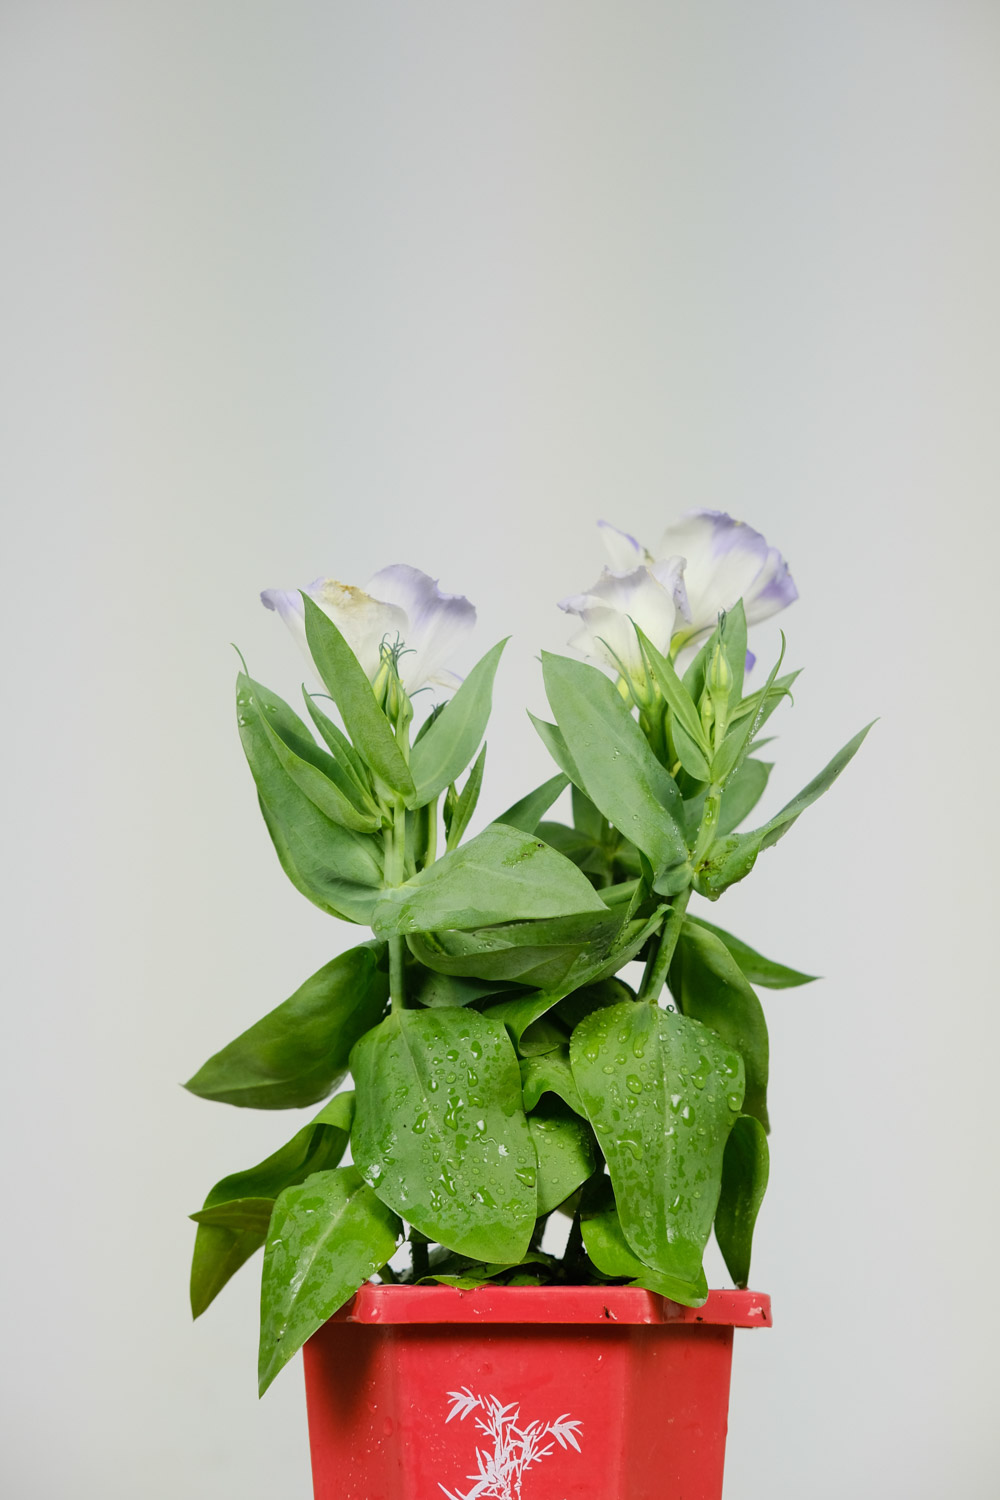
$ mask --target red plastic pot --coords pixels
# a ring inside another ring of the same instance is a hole
[[[462,1291],[448,1287],[367,1286],[307,1342],[304,1353],[315,1500],[502,1500],[721,1500],[734,1327],[770,1326],[770,1298],[753,1292],[713,1291],[701,1309],[690,1309],[639,1289],[616,1287],[499,1287]]]

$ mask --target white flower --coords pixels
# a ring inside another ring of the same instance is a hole
[[[677,627],[685,625],[687,608],[682,575],[683,559],[675,557],[618,573],[606,569],[587,593],[560,600],[559,607],[580,617],[581,627],[571,640],[570,645],[585,654],[599,659],[629,679],[641,694],[645,689],[646,671],[635,626],[639,626],[659,650],[666,652]]]
[[[363,589],[331,579],[317,579],[305,589],[342,633],[371,682],[375,679],[381,665],[383,644],[390,649],[399,646],[398,670],[404,689],[411,695],[426,685],[453,689],[461,680],[444,664],[476,622],[476,609],[465,597],[443,594],[434,580],[416,568],[399,563],[379,571]],[[261,592],[262,603],[280,615],[308,655],[301,593],[270,589]]]
[[[759,623],[789,605],[799,596],[782,555],[758,531],[720,511],[693,510],[665,531],[655,552],[650,553],[633,538],[602,522],[602,535],[614,566],[658,565],[656,559],[683,559],[683,581],[686,594],[685,621],[676,631],[675,648],[709,634],[715,627],[719,614],[742,598],[748,625]]]

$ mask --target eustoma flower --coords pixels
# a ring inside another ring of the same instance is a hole
[[[666,529],[654,553],[633,537],[601,521],[600,528],[612,564],[588,593],[561,601],[560,607],[581,617],[584,626],[570,642],[578,649],[625,669],[624,676],[638,672],[640,686],[644,675],[633,620],[661,651],[675,654],[686,645],[704,638],[714,629],[720,613],[742,599],[748,624],[760,623],[793,602],[799,595],[781,554],[758,531],[722,512],[698,509]],[[665,597],[669,592],[673,614]]]
[[[403,688],[411,695],[427,685],[453,689],[461,681],[445,664],[476,622],[476,610],[466,597],[442,593],[435,581],[418,569],[399,563],[377,572],[363,589],[331,579],[317,579],[304,590],[338,627],[371,682],[377,679],[387,651],[392,654]],[[302,596],[299,592],[270,589],[262,591],[261,602],[281,616],[308,656]]]

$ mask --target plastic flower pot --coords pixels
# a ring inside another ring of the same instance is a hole
[[[721,1500],[734,1328],[770,1326],[770,1298],[750,1291],[712,1291],[704,1307],[690,1309],[643,1290],[626,1287],[488,1287],[465,1291],[445,1286],[366,1286],[308,1341],[304,1353],[315,1500],[583,1500]]]

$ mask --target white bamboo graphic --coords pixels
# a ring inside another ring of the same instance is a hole
[[[552,1438],[564,1449],[571,1447],[579,1453],[578,1432],[582,1424],[563,1415],[546,1424],[535,1421],[519,1427],[520,1409],[516,1403],[502,1404],[496,1396],[478,1396],[465,1387],[461,1391],[448,1393],[452,1406],[446,1421],[450,1422],[456,1416],[463,1420],[474,1411],[482,1412],[476,1419],[476,1426],[485,1435],[492,1447],[476,1448],[477,1473],[465,1476],[474,1483],[466,1492],[452,1492],[439,1483],[439,1487],[447,1500],[522,1500],[523,1479],[527,1470],[554,1451]]]

